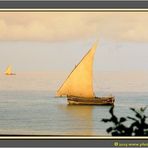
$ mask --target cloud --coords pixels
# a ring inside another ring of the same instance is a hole
[[[3,41],[11,40],[12,41],[20,41],[24,40],[29,41],[49,41],[54,42],[52,41],[71,40],[76,40],[100,36],[101,37],[114,40],[130,41],[143,42],[148,42],[148,12],[10,12],[12,13],[6,12],[0,12],[0,40]]]
[[[108,38],[119,41],[128,41],[143,42],[147,42],[148,40],[148,27],[147,29],[148,23],[148,13],[146,12],[126,12],[123,13],[119,12],[121,13],[112,14],[108,20],[106,20],[106,22],[102,28],[102,34],[107,38]]]

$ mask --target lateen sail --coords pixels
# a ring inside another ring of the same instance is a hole
[[[59,89],[57,92],[57,96],[75,96],[87,98],[92,98],[94,97],[93,86],[93,68],[92,70],[93,64],[94,55],[96,48],[96,44],[94,44],[94,45],[82,59],[79,64],[75,67],[66,80],[63,84]]]
[[[12,72],[11,68],[12,70],[11,66],[8,66],[5,72],[6,75],[11,75],[12,73]]]

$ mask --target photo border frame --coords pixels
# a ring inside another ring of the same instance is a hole
[[[58,12],[97,12],[132,12],[148,12],[148,1],[111,1],[113,0],[107,1],[69,1],[62,1],[64,0],[56,1],[22,1],[20,0],[16,1],[10,0],[12,1],[0,1],[0,13],[3,12]],[[133,146],[128,144],[132,144],[138,147],[143,143],[143,147],[148,146],[148,137],[115,137],[109,136],[111,137],[88,136],[44,136],[46,135],[38,136],[33,136],[25,135],[27,136],[17,135],[8,135],[10,136],[5,135],[1,135],[0,138],[0,147],[55,147],[119,147],[123,146],[123,147],[127,146],[126,143],[129,147]]]

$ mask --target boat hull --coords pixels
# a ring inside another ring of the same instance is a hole
[[[4,74],[8,76],[17,75],[15,73],[7,74],[8,73]]]
[[[72,97],[67,97],[68,99],[67,100],[69,105],[114,105],[115,99],[113,96],[108,96],[110,97],[99,97],[91,98],[85,99],[87,98]]]

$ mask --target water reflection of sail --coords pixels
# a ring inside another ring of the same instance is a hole
[[[69,120],[67,120],[67,128],[68,126],[66,133],[64,134],[71,135],[93,135],[93,117],[92,113],[93,106],[69,106],[62,104],[64,105],[60,104],[62,105],[59,105],[59,109],[60,107],[61,111],[64,111],[67,116],[68,119],[69,117]]]

